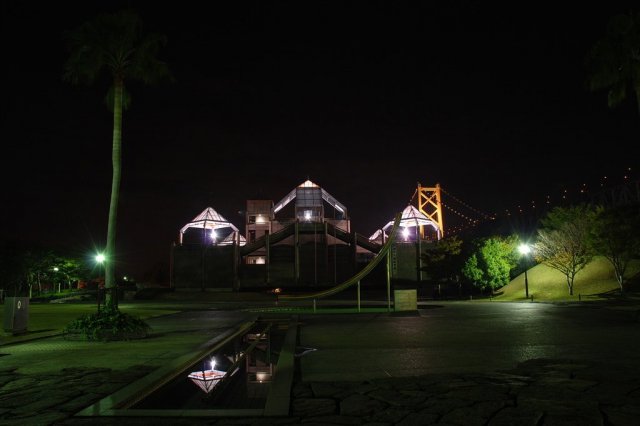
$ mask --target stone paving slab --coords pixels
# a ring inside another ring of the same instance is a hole
[[[291,412],[289,416],[273,418],[147,418],[121,417],[78,418],[75,413],[161,366],[165,360],[196,347],[243,317],[230,315],[218,321],[195,314],[195,319],[189,320],[185,317],[163,318],[156,321],[157,337],[145,341],[100,343],[70,342],[55,338],[2,347],[0,352],[10,354],[0,358],[0,425],[39,425],[189,425],[200,424],[223,425],[391,425],[395,426],[428,425],[579,425],[636,426],[640,417],[640,371],[612,359],[607,361],[564,358],[530,359],[507,369],[478,373],[455,374],[451,373],[369,379],[365,380],[303,381],[299,376],[291,391]]]
[[[622,374],[613,366],[569,360],[539,359],[525,362],[508,371],[473,375],[438,375],[382,379],[360,382],[307,383],[298,381],[292,390],[292,410],[290,416],[274,418],[93,418],[74,418],[72,413],[149,371],[138,366],[125,370],[65,368],[46,381],[9,369],[0,370],[0,377],[10,378],[0,390],[0,424],[52,424],[75,425],[116,424],[152,424],[273,425],[299,424],[310,425],[491,425],[635,425],[640,414],[640,376],[638,372]],[[580,374],[598,370],[607,382],[595,380],[588,386],[571,386],[574,381],[580,383]],[[549,376],[561,379],[549,381]]]

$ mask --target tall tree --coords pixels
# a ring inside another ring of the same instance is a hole
[[[636,206],[623,206],[611,209],[599,208],[592,228],[591,241],[597,254],[604,256],[612,265],[621,293],[624,293],[625,273],[631,260],[640,256],[640,208]]]
[[[587,57],[588,74],[587,83],[590,90],[595,91],[607,89],[609,107],[615,107],[628,97],[635,94],[638,111],[640,115],[640,12],[631,12],[627,14],[619,14],[610,18],[604,36],[593,45]]]
[[[557,207],[550,211],[542,221],[543,227],[538,230],[538,238],[534,248],[534,256],[537,261],[557,270],[565,275],[570,295],[573,295],[575,275],[590,262],[593,256],[593,251],[589,241],[589,237],[595,214],[588,206],[582,205],[568,208]]]
[[[165,37],[157,34],[143,34],[141,21],[135,13],[129,10],[101,15],[81,25],[69,34],[68,41],[70,52],[69,58],[65,66],[64,78],[72,83],[85,82],[91,85],[101,75],[106,72],[111,78],[112,85],[107,95],[107,103],[113,113],[112,162],[112,181],[105,255],[105,287],[109,290],[107,296],[107,306],[113,308],[117,306],[115,299],[115,249],[117,214],[121,172],[122,119],[123,111],[129,103],[129,96],[125,88],[125,81],[139,80],[145,83],[154,83],[169,75],[168,66],[157,58],[160,47],[166,43]]]

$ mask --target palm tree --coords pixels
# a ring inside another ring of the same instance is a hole
[[[165,63],[158,60],[157,55],[160,48],[166,41],[165,37],[155,34],[143,35],[142,30],[142,22],[133,11],[127,10],[121,12],[100,15],[93,19],[84,23],[68,35],[70,54],[65,67],[64,78],[74,84],[81,81],[91,84],[100,76],[106,72],[111,77],[112,85],[107,95],[107,103],[113,112],[112,165],[113,171],[106,246],[105,286],[107,290],[107,307],[117,308],[115,286],[115,266],[114,261],[116,234],[116,223],[121,171],[122,113],[129,103],[129,96],[125,89],[125,81],[140,80],[146,83],[152,83],[170,75]]]
[[[613,16],[608,23],[606,34],[593,45],[587,57],[588,74],[587,83],[591,92],[604,89],[608,90],[608,107],[615,107],[628,97],[635,94],[639,115],[640,113],[640,12],[631,12],[627,14],[621,14]]]

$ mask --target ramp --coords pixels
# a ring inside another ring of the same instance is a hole
[[[288,225],[282,229],[274,233],[269,236],[270,240],[270,244],[275,244],[294,234],[294,230],[295,224],[293,223]],[[266,242],[266,238],[267,237],[263,236],[252,242],[249,242],[240,248],[240,255],[244,256],[253,252],[260,248],[264,247]]]
[[[398,213],[395,218],[393,226],[388,239],[373,259],[360,271],[352,277],[334,287],[318,292],[305,294],[289,295],[278,295],[278,301],[300,300],[307,299],[316,299],[326,297],[340,292],[357,283],[369,274],[381,261],[388,253],[395,240],[402,217],[402,213]]]

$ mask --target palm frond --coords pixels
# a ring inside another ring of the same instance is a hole
[[[614,15],[608,22],[604,36],[593,45],[585,59],[587,70],[587,86],[590,91],[607,90],[607,101],[610,108],[619,104],[640,87],[640,59],[638,53],[640,49],[640,13]],[[635,94],[640,97],[640,92]]]
[[[141,19],[131,10],[125,10],[117,13],[100,15],[93,19],[81,25],[75,30],[68,34],[69,59],[65,65],[64,78],[73,83],[82,82],[93,83],[102,72],[109,72],[112,79],[125,81],[129,79],[140,80],[146,83],[153,83],[164,77],[169,76],[168,66],[157,58],[160,49],[166,42],[166,37],[155,34],[143,36]]]

